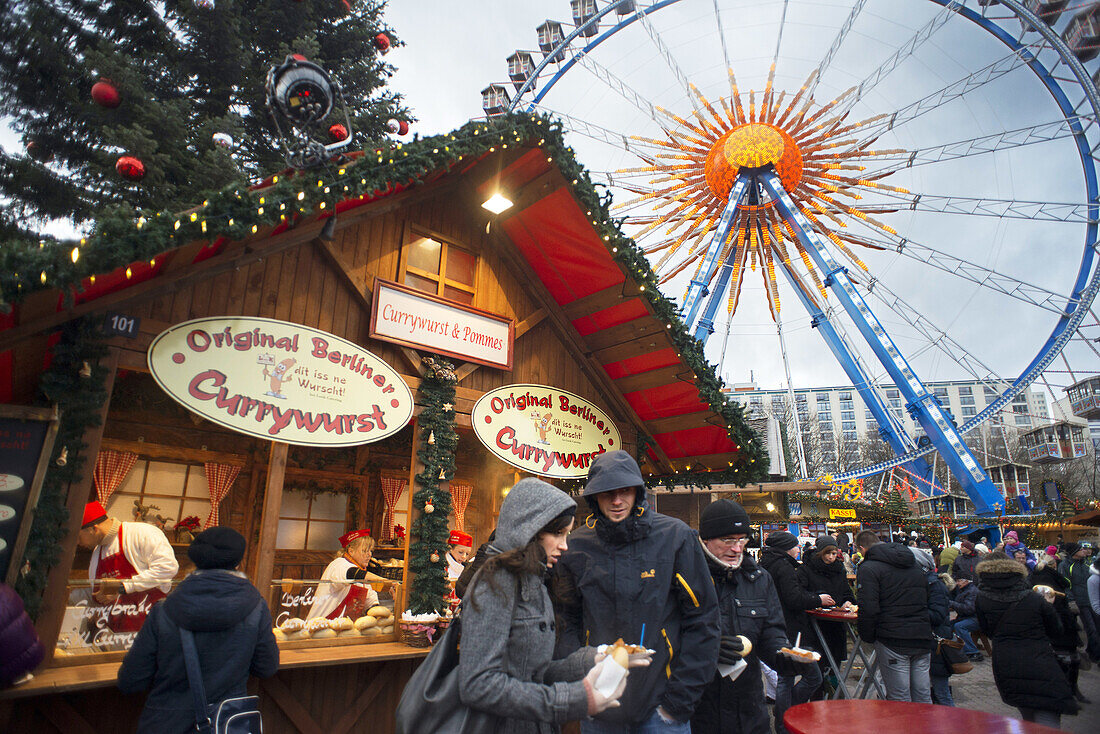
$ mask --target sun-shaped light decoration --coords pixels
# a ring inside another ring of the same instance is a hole
[[[632,207],[648,201],[655,214],[633,218],[634,223],[645,225],[636,238],[667,225],[666,238],[643,249],[648,254],[663,253],[655,265],[663,285],[694,264],[698,278],[712,233],[717,227],[739,171],[771,165],[796,204],[818,232],[827,238],[859,268],[868,269],[848,244],[878,248],[859,237],[844,233],[851,217],[895,235],[895,230],[845,201],[858,201],[870,190],[910,193],[906,190],[858,176],[866,168],[858,162],[904,151],[871,149],[875,136],[859,138],[860,129],[884,119],[884,115],[845,125],[848,112],[833,112],[854,89],[821,106],[806,94],[816,71],[784,106],[785,93],[773,94],[774,67],[757,108],[755,91],[749,91],[747,111],[731,70],[729,100],[720,97],[721,113],[695,87],[690,88],[701,104],[690,121],[658,107],[673,124],[662,124],[665,140],[634,136],[661,149],[653,156],[640,155],[648,165],[623,170],[618,173],[656,173],[648,187],[616,182],[641,196],[615,207]],[[740,206],[719,260],[733,266],[728,304],[730,315],[736,311],[745,269],[760,266],[773,316],[780,310],[774,260],[778,257],[810,300],[816,301],[814,290],[825,300],[823,280],[800,242],[766,195],[752,190]],[[801,271],[793,265],[789,248],[791,244],[803,267]],[[885,206],[873,211],[883,213],[896,210]],[[805,283],[803,269],[813,285]]]

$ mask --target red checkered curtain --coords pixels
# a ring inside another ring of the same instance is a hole
[[[106,508],[110,497],[121,484],[138,459],[138,455],[133,453],[110,450],[103,450],[98,453],[93,474],[93,480],[96,490],[97,500]]]
[[[381,481],[385,507],[380,539],[382,541],[388,541],[393,539],[394,521],[394,512],[396,504],[407,484],[407,480],[383,476]]]
[[[204,464],[211,504],[211,510],[204,524],[204,529],[217,525],[219,521],[219,504],[224,499],[240,471],[240,467],[236,466],[208,462]]]
[[[450,485],[450,489],[452,498],[456,529],[461,530],[465,530],[464,525],[464,517],[465,511],[472,494],[472,483],[451,480]]]

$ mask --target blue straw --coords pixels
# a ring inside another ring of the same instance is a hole
[[[644,647],[644,642],[645,628],[646,626],[644,622],[643,623],[641,630],[641,635],[639,640],[639,644]]]

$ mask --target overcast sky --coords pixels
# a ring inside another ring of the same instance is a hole
[[[390,54],[398,70],[392,85],[404,94],[419,120],[413,129],[425,134],[448,130],[481,113],[479,91],[489,83],[507,81],[505,58],[517,49],[537,50],[535,26],[548,18],[562,22],[566,34],[573,30],[567,0],[483,0],[460,3],[421,0],[390,3],[387,18],[408,45]],[[652,24],[681,69],[711,100],[728,92],[721,42],[723,36],[742,91],[763,89],[781,26],[783,30],[775,84],[793,93],[825,54],[853,5],[851,0],[791,0],[782,24],[783,2],[720,1],[721,32],[710,0],[683,0],[650,15]],[[1052,314],[891,252],[859,252],[876,278],[998,375],[1013,378],[1033,358],[1053,326]],[[1057,293],[1066,293],[1081,261],[1085,225],[907,211],[883,217],[903,236]],[[1004,200],[1078,203],[1085,200],[1081,165],[1071,141],[1064,139],[899,172],[888,181],[925,196],[987,197]],[[875,147],[918,149],[1062,119],[1056,106],[1031,71],[1018,68],[883,135]],[[848,121],[897,110],[1003,58],[1009,50],[976,25],[958,18],[950,21],[877,85],[867,91]],[[941,9],[927,0],[869,0],[820,83],[815,97],[821,104],[866,78]],[[722,371],[727,380],[775,388],[785,383],[778,341],[759,272],[746,274],[741,304],[730,329]],[[692,110],[684,91],[641,24],[635,23],[590,52],[593,59],[645,99],[685,116]],[[547,108],[625,134],[659,135],[659,130],[648,116],[579,64],[562,77],[542,101]],[[780,281],[783,317],[795,387],[844,383],[845,379],[785,282]],[[883,304],[868,301],[924,380],[969,379],[967,371]],[[590,170],[610,172],[639,163],[630,152],[578,136],[570,137],[580,159]],[[1096,371],[1096,356],[1080,346],[1070,355],[1074,370]],[[724,321],[706,349],[713,362],[723,358]],[[999,22],[1018,38],[1021,24],[1006,19]],[[1067,384],[1069,375],[1050,373],[1052,383]],[[684,285],[679,281],[667,293],[680,298]]]

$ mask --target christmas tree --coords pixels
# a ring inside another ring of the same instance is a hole
[[[386,135],[388,120],[410,120],[399,96],[384,89],[393,67],[383,61],[383,51],[400,42],[383,21],[384,0],[111,0],[89,3],[78,0],[10,0],[0,18],[0,98],[5,99],[5,122],[23,139],[23,150],[0,151],[0,197],[7,202],[0,216],[0,238],[18,231],[30,236],[44,221],[67,218],[78,226],[119,205],[141,210],[182,210],[202,201],[203,193],[287,167],[263,99],[267,70],[294,52],[322,66],[341,84],[352,119],[353,149],[365,147]]]

